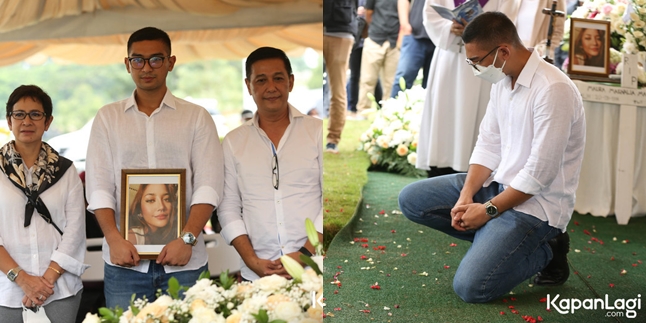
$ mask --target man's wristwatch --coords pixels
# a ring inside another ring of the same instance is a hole
[[[190,232],[182,232],[181,234],[181,238],[185,244],[190,244],[188,245],[194,246],[197,244],[197,240],[194,234]]]
[[[307,249],[305,247],[301,247],[299,250],[300,252],[306,256],[311,257],[312,257],[312,253]]]
[[[18,275],[21,270],[22,272],[22,268],[21,267],[17,267],[12,269],[11,269],[7,272],[7,276],[10,281],[14,282]]]
[[[500,214],[498,211],[497,207],[489,200],[483,205],[485,206],[487,215],[488,215],[492,218],[495,218],[499,216]]]

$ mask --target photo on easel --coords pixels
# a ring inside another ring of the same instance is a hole
[[[610,22],[606,21],[586,19],[571,18],[569,63],[568,66],[568,74],[573,75],[581,75],[607,77],[610,69],[609,59],[610,53]]]

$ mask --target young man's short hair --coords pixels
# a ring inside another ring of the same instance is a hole
[[[284,65],[288,75],[292,75],[292,68],[289,60],[285,52],[279,49],[271,47],[262,47],[255,50],[247,57],[245,65],[246,76],[247,80],[251,76],[252,72],[252,65],[256,62],[260,60],[276,58],[283,60]]]
[[[523,45],[519,37],[514,23],[504,14],[500,12],[486,12],[479,15],[467,25],[462,35],[462,39],[465,44],[476,42],[482,47],[493,48],[503,43],[511,44],[515,47]]]
[[[153,27],[145,27],[132,33],[128,40],[127,47],[128,55],[130,55],[130,51],[133,43],[141,41],[153,41],[157,40],[163,42],[166,46],[168,50],[168,55],[171,55],[171,43],[170,38],[166,32],[160,29]]]

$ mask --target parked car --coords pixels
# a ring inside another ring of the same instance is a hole
[[[94,118],[92,118],[79,130],[57,136],[47,140],[47,143],[55,149],[60,155],[73,161],[79,173],[85,170],[85,162],[89,138]]]

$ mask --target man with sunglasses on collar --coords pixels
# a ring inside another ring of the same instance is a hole
[[[573,82],[554,66],[542,60],[536,51],[524,47],[511,20],[501,12],[488,12],[480,15],[467,25],[462,36],[465,46],[467,61],[476,76],[494,84],[467,174],[456,174],[432,178],[411,184],[403,189],[399,197],[400,209],[409,219],[457,238],[472,242],[456,273],[453,285],[455,291],[464,301],[472,303],[487,302],[502,296],[524,281],[537,274],[534,281],[538,285],[561,285],[568,279],[569,271],[566,255],[570,247],[566,227],[571,218],[581,166],[585,141],[585,119],[581,96]]]
[[[255,49],[246,59],[245,68],[246,73],[245,84],[257,107],[257,111],[253,118],[227,134],[223,142],[225,161],[225,180],[224,199],[217,213],[222,227],[221,234],[228,243],[234,246],[242,258],[241,275],[246,280],[252,281],[273,274],[289,277],[279,258],[285,254],[300,262],[301,253],[310,256],[316,251],[307,238],[305,223],[307,217],[313,221],[321,242],[323,221],[322,208],[322,121],[301,113],[287,101],[294,84],[294,77],[289,59],[281,49],[268,47]]]
[[[94,213],[105,236],[103,245],[104,273],[106,305],[111,308],[118,306],[127,310],[132,294],[138,298],[147,297],[149,302],[155,301],[157,290],[167,291],[170,277],[176,277],[182,286],[192,286],[201,273],[207,270],[207,255],[201,232],[216,206],[220,204],[224,182],[222,149],[214,122],[208,112],[204,108],[173,96],[166,86],[166,77],[174,68],[176,57],[171,54],[171,42],[167,33],[154,27],[147,27],[134,32],[128,40],[126,57],[124,63],[136,86],[132,96],[124,100],[109,104],[100,109],[93,122],[87,155],[86,170],[88,210]],[[121,192],[129,188],[121,187],[121,169],[186,169],[184,210],[187,219],[179,236],[163,247],[154,261],[140,259],[137,247],[126,240],[119,230],[121,203]]]

